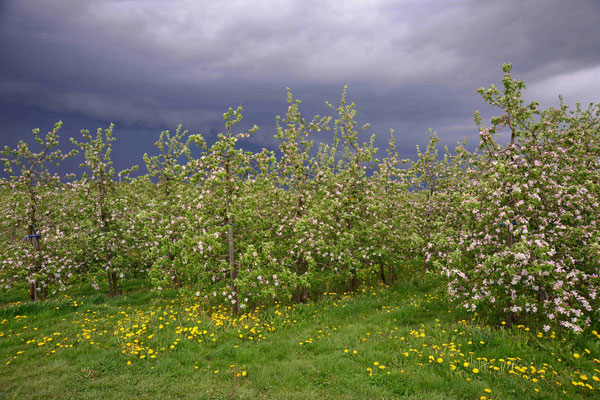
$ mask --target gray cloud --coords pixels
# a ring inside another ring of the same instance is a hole
[[[15,120],[24,116],[18,111],[38,107],[54,114],[105,125],[113,121],[130,131],[138,143],[146,135],[151,146],[161,129],[172,129],[179,123],[209,135],[221,129],[221,114],[230,106],[244,105],[247,125],[258,124],[264,128],[253,139],[256,146],[276,147],[273,137],[274,115],[285,113],[285,86],[292,86],[308,114],[326,112],[323,101],[337,102],[343,85],[350,84],[349,98],[357,103],[361,120],[371,122],[380,146],[386,144],[389,128],[394,128],[405,154],[414,153],[414,144],[425,144],[429,127],[439,132],[443,142],[453,143],[465,136],[477,137],[470,117],[475,108],[490,113],[480,101],[474,89],[500,80],[502,62],[513,62],[515,75],[532,89],[526,94],[551,105],[561,91],[568,101],[599,101],[600,69],[600,4],[596,1],[476,1],[454,2],[421,0],[405,1],[258,1],[247,2],[169,1],[44,1],[4,2],[0,19],[0,104],[12,113],[1,118],[7,125],[6,142],[15,135],[9,131],[23,125]],[[123,138],[123,146],[133,146],[133,139]]]

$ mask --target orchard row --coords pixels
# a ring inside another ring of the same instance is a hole
[[[303,302],[335,283],[345,282],[349,291],[357,289],[360,276],[376,276],[386,283],[408,272],[400,267],[415,259],[425,260],[420,273],[437,273],[447,284],[451,298],[467,308],[510,323],[529,315],[543,322],[546,330],[557,324],[577,332],[599,320],[600,248],[600,105],[570,111],[565,105],[540,112],[537,103],[525,104],[521,96],[524,84],[510,76],[511,65],[504,65],[503,91],[493,86],[479,91],[485,101],[501,110],[488,127],[482,126],[478,112],[474,114],[481,138],[478,149],[470,153],[463,143],[438,155],[438,137],[433,133],[425,153],[417,149],[416,161],[400,160],[392,132],[386,155],[378,157],[373,138],[362,139],[368,126],[358,127],[355,105],[346,103],[345,91],[338,106],[329,105],[333,115],[306,120],[289,91],[286,117],[276,119],[279,153],[242,151],[243,142],[259,128],[239,132],[242,107],[224,114],[225,129],[210,147],[201,135],[190,135],[179,126],[175,132],[164,131],[156,143],[157,155],[143,155],[147,174],[136,179],[127,177],[138,167],[116,173],[111,160],[113,126],[71,140],[77,150],[65,154],[59,149],[59,122],[45,137],[34,131],[37,152],[24,142],[2,151],[7,177],[1,181],[0,283],[5,287],[29,282],[32,301],[77,282],[107,280],[111,297],[119,293],[119,279],[127,275],[147,274],[158,291],[169,286],[196,288],[230,304],[235,314],[254,304],[277,300]],[[84,175],[58,176],[47,168],[79,152],[85,156]],[[501,130],[511,135],[504,143],[498,139]]]

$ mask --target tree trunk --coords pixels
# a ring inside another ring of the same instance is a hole
[[[32,212],[32,224],[30,225],[28,230],[30,238],[27,239],[32,244],[33,253],[34,273],[41,270],[41,265],[42,261],[41,256],[41,247],[40,242],[38,237],[33,237],[36,233],[34,227],[35,220]],[[38,287],[37,283],[35,279],[31,279],[29,283],[30,285],[30,300],[35,301],[39,300],[38,291]]]
[[[384,266],[382,262],[380,262],[380,273],[381,281],[385,284],[387,284],[386,276],[385,273]]]
[[[298,177],[295,182],[295,190],[297,194],[296,211],[295,216],[298,220],[303,214],[304,204],[302,196],[299,192],[301,187],[303,186],[303,181],[302,183]],[[307,289],[298,285],[296,287],[296,303],[306,302],[308,299]],[[296,262],[296,274],[298,278],[307,271],[307,267],[305,262],[302,256],[299,256]]]
[[[116,290],[114,284],[117,280],[113,280],[113,276],[114,272],[111,272],[111,253],[110,249],[107,244],[107,246],[105,249],[105,267],[107,272],[107,276],[109,287],[109,295],[112,299],[116,294]],[[103,222],[103,229],[105,232],[108,230],[105,222]]]
[[[510,311],[508,311],[506,315],[506,328],[511,328],[515,319],[516,315],[514,312]]]
[[[30,300],[32,301],[36,301],[37,299],[37,291],[36,282],[33,280],[32,279],[29,283],[30,289]]]
[[[433,217],[432,200],[434,193],[434,188],[430,186],[430,189],[428,193],[428,197],[427,201],[428,205],[427,216],[425,231],[425,237],[427,247],[431,241],[431,226]],[[425,260],[424,263],[424,270],[428,273],[431,269],[431,265],[429,261]],[[427,254],[424,255],[427,257]]]
[[[108,282],[109,290],[109,295],[111,298],[114,297],[112,281],[110,272],[108,270],[107,273]]]
[[[102,170],[100,174],[99,188],[98,209],[102,230],[105,234],[109,232],[108,217],[105,208],[106,191],[105,188],[104,173]],[[109,295],[111,298],[118,295],[118,285],[116,272],[111,271],[111,264],[112,254],[109,242],[105,243],[105,265],[109,287]]]
[[[117,276],[116,272],[111,272],[112,283],[113,287],[114,295],[119,295],[118,284],[117,280]]]
[[[542,303],[546,302],[549,298],[548,294],[545,288],[546,287],[541,287],[538,294],[538,300],[541,304]]]
[[[235,280],[237,279],[238,273],[237,267],[235,263],[234,245],[233,238],[233,220],[231,216],[231,203],[233,196],[233,190],[231,187],[231,182],[232,176],[230,166],[230,155],[229,152],[225,155],[224,165],[226,172],[227,183],[226,200],[226,222],[228,226],[227,236],[228,244],[228,251],[230,270],[230,278],[232,282],[232,311],[235,315],[240,313],[240,306],[238,296],[238,289]]]
[[[227,219],[228,223],[228,246],[230,270],[230,277],[232,281],[232,291],[233,289],[232,298],[233,303],[232,306],[232,312],[235,314],[239,314],[240,310],[240,307],[238,299],[238,290],[235,281],[237,278],[238,273],[237,268],[235,264],[234,252],[233,239],[233,225],[231,217],[228,215]]]
[[[301,303],[301,287],[298,283],[296,286],[296,302],[297,304]],[[296,264],[296,276],[299,277],[300,275],[300,264],[299,259]]]
[[[352,292],[356,290],[358,285],[357,284],[357,278],[356,271],[355,269],[351,269],[351,273],[352,275],[349,282],[349,291]]]
[[[356,290],[357,286],[357,282],[356,269],[352,268],[351,269],[351,277],[349,281],[349,291],[352,292]],[[353,226],[352,222],[353,221],[349,220],[347,222],[348,232],[352,232]]]
[[[307,288],[297,285],[296,288],[296,303],[303,303],[307,302],[308,298]],[[307,269],[305,262],[300,257],[296,264],[296,274],[299,278]]]
[[[388,274],[390,278],[391,283],[392,282],[396,281],[397,277],[395,267],[391,265],[390,265],[388,269]]]

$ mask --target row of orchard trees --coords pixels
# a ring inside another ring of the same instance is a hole
[[[346,102],[345,90],[338,106],[329,105],[333,115],[306,120],[300,111],[300,103],[289,91],[287,115],[276,120],[276,138],[280,143],[278,156],[273,151],[244,152],[243,142],[259,128],[239,132],[242,108],[224,113],[225,129],[209,147],[201,135],[190,135],[179,126],[174,135],[165,130],[156,143],[157,155],[143,157],[148,174],[134,179],[127,178],[132,169],[116,174],[111,162],[112,126],[72,141],[76,149],[66,155],[58,150],[58,123],[44,139],[33,131],[40,150],[37,154],[24,143],[2,152],[8,178],[2,181],[2,245],[0,281],[4,286],[29,281],[32,300],[82,279],[107,279],[111,296],[119,293],[118,280],[126,274],[147,273],[158,290],[167,286],[201,288],[230,303],[234,312],[267,299],[292,299],[303,303],[314,293],[344,281],[348,290],[356,290],[361,275],[378,275],[384,283],[396,278],[399,266],[422,256],[423,270],[441,273],[452,298],[471,309],[508,319],[509,323],[527,314],[577,331],[598,320],[600,247],[597,223],[600,216],[600,141],[599,106],[569,111],[566,106],[539,112],[536,102],[526,106],[521,97],[524,84],[510,76],[511,65],[504,65],[503,92],[494,87],[479,90],[485,101],[502,110],[489,127],[482,126],[479,114],[474,115],[480,134],[480,146],[470,153],[462,142],[453,152],[438,153],[438,137],[433,133],[425,152],[418,150],[414,161],[400,160],[392,133],[386,155],[378,159],[373,137],[362,139],[368,126],[357,126],[355,104]],[[46,167],[79,152],[83,153],[85,175],[62,177],[50,173]],[[502,130],[511,135],[503,144],[497,137]]]

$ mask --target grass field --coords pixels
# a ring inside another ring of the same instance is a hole
[[[25,290],[0,293],[3,305],[0,311],[0,398],[75,399],[115,398],[282,399],[380,399],[391,398],[426,399],[563,399],[596,398],[600,385],[600,335],[591,332],[575,337],[559,332],[543,332],[523,326],[495,329],[479,324],[448,304],[443,288],[428,278],[421,281],[395,283],[392,287],[366,286],[358,293],[350,295],[328,293],[312,304],[276,306],[255,310],[236,318],[223,308],[212,306],[202,298],[185,298],[176,292],[157,294],[142,289],[144,282],[134,282],[125,287],[127,294],[109,300],[102,294],[88,294],[83,290],[58,299],[37,303],[19,302],[26,294]]]

